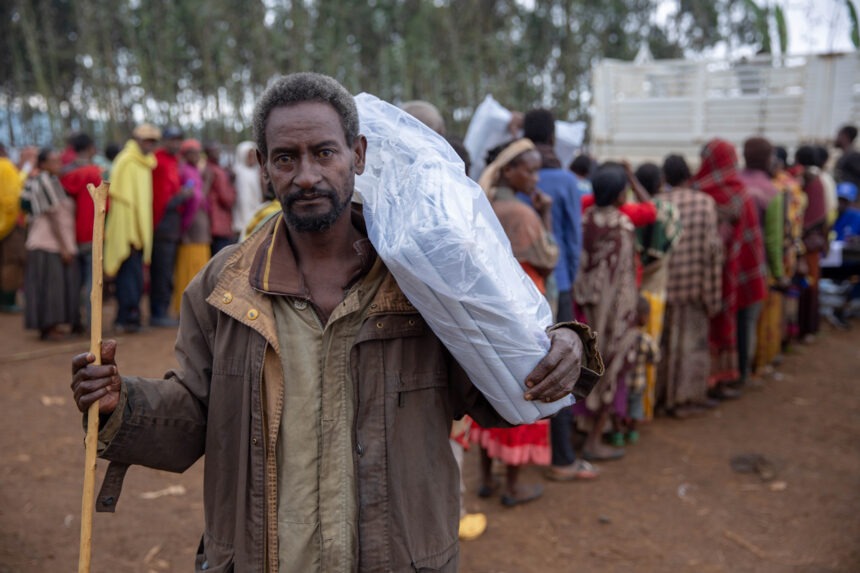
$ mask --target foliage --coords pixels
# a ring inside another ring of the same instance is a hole
[[[644,44],[658,57],[675,57],[702,50],[733,37],[746,42],[751,32],[741,0],[679,0],[677,14],[663,25],[653,22],[659,0],[372,0],[349,2],[322,0],[9,0],[0,3],[0,104],[24,122],[35,116],[46,117],[54,140],[73,129],[88,129],[104,139],[121,140],[139,117],[162,125],[173,123],[200,131],[202,136],[232,140],[247,136],[252,103],[274,74],[311,69],[334,76],[354,92],[367,91],[394,102],[417,98],[432,100],[453,123],[451,131],[461,131],[470,112],[488,92],[508,106],[522,110],[538,105],[551,106],[561,118],[582,118],[587,111],[589,70],[598,58],[632,59]],[[5,128],[11,140],[15,134],[10,122]]]
[[[844,0],[848,11],[851,29],[850,35],[852,43],[855,48],[860,49],[860,23],[858,23],[858,12],[853,0]]]

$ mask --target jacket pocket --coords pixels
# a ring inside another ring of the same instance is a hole
[[[443,552],[430,556],[413,560],[413,567],[416,573],[455,573],[458,571],[459,559],[459,545],[456,541],[453,545]]]
[[[234,554],[231,546],[214,541],[210,536],[204,533],[199,544],[195,561],[195,573],[234,573]]]
[[[432,403],[442,412],[448,412],[448,375],[444,372],[398,372],[386,377],[385,384],[386,400],[390,414],[395,416],[420,414],[422,410]]]
[[[398,394],[404,392],[411,392],[436,388],[447,388],[448,382],[448,376],[446,372],[442,371],[434,372],[400,372],[386,377],[386,393],[391,394]]]

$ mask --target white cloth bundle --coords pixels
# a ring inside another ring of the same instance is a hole
[[[487,151],[514,138],[507,128],[512,118],[512,112],[505,108],[488,94],[472,115],[463,143],[469,153],[471,162],[471,171],[469,175],[477,182],[486,165],[485,158]]]
[[[485,167],[485,156],[489,150],[505,142],[517,138],[510,133],[509,126],[513,116],[512,112],[495,100],[491,95],[487,95],[475,111],[470,121],[463,143],[469,153],[472,164],[470,176],[477,181]],[[571,122],[555,120],[555,139],[554,150],[563,168],[567,169],[577,152],[581,149],[584,139],[586,126],[584,122]]]
[[[555,139],[554,150],[560,162],[563,169],[568,169],[570,164],[577,153],[581,149],[584,138],[586,126],[584,122],[569,122],[556,120],[555,125]]]
[[[482,393],[505,419],[514,424],[531,423],[573,403],[573,396],[551,403],[525,401],[525,379],[550,348],[545,329],[553,323],[548,304],[513,256],[509,242],[481,188],[466,176],[463,163],[443,138],[403,111],[367,93],[356,97],[362,132],[369,142],[364,174],[356,178],[356,190],[362,199],[369,238],[401,288]]]

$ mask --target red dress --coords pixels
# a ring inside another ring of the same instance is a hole
[[[469,436],[471,442],[477,444],[486,451],[489,457],[498,460],[507,465],[516,466],[528,464],[543,465],[549,465],[551,460],[551,453],[548,420],[540,420],[535,423],[517,426],[512,428],[483,428],[472,421]],[[543,279],[529,263],[521,263],[525,271],[536,283],[540,291],[544,292]]]
[[[497,459],[507,465],[517,466],[526,464],[549,465],[551,458],[551,450],[549,440],[549,420],[541,420],[535,423],[508,428],[482,428],[473,422],[470,434],[471,441],[487,451],[488,456],[493,459]]]

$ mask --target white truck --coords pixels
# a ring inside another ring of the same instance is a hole
[[[648,160],[660,162],[668,153],[681,153],[693,164],[697,164],[700,149],[710,138],[721,137],[740,147],[745,139],[752,136],[766,137],[774,144],[792,149],[805,142],[830,143],[841,125],[860,123],[860,51],[844,54],[775,57],[763,56],[737,61],[660,60],[637,63],[605,59],[593,70],[590,142],[591,153],[600,160],[627,159],[634,163]]]

